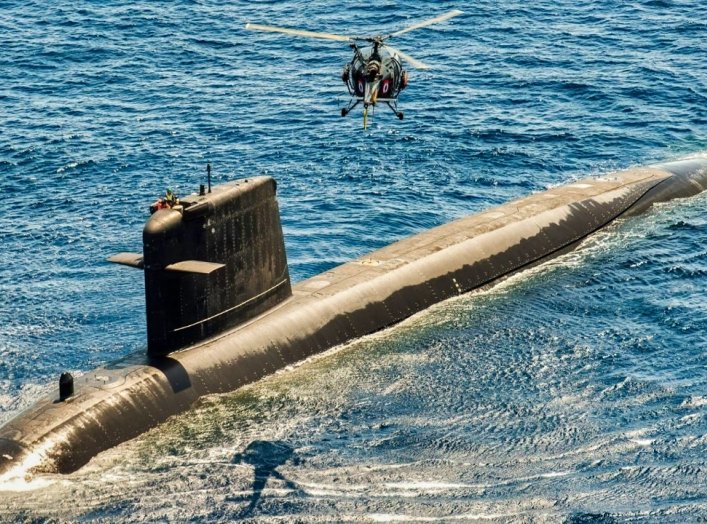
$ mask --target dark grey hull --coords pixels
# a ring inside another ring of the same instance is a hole
[[[438,302],[493,283],[576,247],[583,239],[622,216],[641,213],[657,202],[694,195],[707,188],[707,159],[694,159],[625,171],[595,180],[587,180],[552,189],[433,229],[401,241],[293,286],[291,297],[233,329],[165,357],[135,356],[83,375],[76,382],[76,394],[67,401],[58,402],[58,395],[42,400],[0,429],[0,474],[22,475],[29,471],[72,472],[101,451],[132,438],[166,420],[169,416],[187,410],[202,395],[231,391],[307,357],[394,324]]]

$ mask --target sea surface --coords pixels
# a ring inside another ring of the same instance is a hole
[[[703,2],[682,0],[404,1],[134,1],[0,0],[0,422],[5,422],[54,387],[61,371],[79,374],[145,348],[143,281],[140,272],[107,264],[105,258],[119,251],[139,251],[149,204],[169,186],[182,196],[197,190],[211,161],[215,182],[263,174],[276,177],[292,277],[296,282],[422,230],[515,198],[588,176],[707,151],[707,26]],[[43,475],[0,486],[0,521],[14,522],[446,522],[707,522],[707,195],[660,205],[642,217],[621,221],[588,240],[580,250],[510,279],[496,288],[443,303],[391,329],[340,348],[230,394],[206,397],[193,410],[101,455],[73,475]],[[351,53],[345,43],[245,31],[246,21],[353,35],[383,34],[457,7],[466,14],[442,24],[402,35],[393,44],[434,68],[411,72],[411,85],[400,97],[403,121],[381,106],[364,132],[360,112],[339,116],[349,97],[338,75]]]

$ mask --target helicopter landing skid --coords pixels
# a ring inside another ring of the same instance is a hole
[[[389,102],[385,102],[388,106],[401,121],[404,117],[404,113],[402,111],[398,111],[397,108],[397,104],[394,105]]]
[[[341,109],[341,116],[344,117],[348,115],[350,111],[354,109],[362,100],[361,98],[356,100],[352,100],[347,107]],[[401,121],[404,117],[404,113],[397,110],[397,103],[385,100],[384,101],[386,104]]]
[[[341,109],[341,116],[343,117],[348,116],[346,115],[362,101],[360,99],[355,101],[352,100],[347,107]]]

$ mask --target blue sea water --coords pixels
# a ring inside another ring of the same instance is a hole
[[[276,177],[292,277],[298,281],[401,238],[470,213],[582,177],[707,151],[707,25],[702,4],[683,0],[490,2],[381,1],[371,5],[348,1],[216,2],[204,1],[0,1],[0,423],[41,397],[63,370],[78,374],[145,347],[142,275],[104,263],[114,252],[139,250],[148,206],[169,185],[182,195],[196,190],[210,161],[217,182],[264,173]],[[206,398],[193,410],[132,441],[104,453],[74,475],[41,475],[22,485],[0,486],[0,520],[39,522],[214,522],[242,519],[260,522],[475,522],[697,522],[707,520],[707,195],[659,206],[645,216],[623,221],[587,241],[580,250],[511,279],[497,288],[444,303],[388,331],[354,343],[231,394]],[[380,107],[364,133],[358,112],[342,120],[338,111],[348,100],[338,75],[350,52],[345,44],[245,31],[246,21],[357,35],[386,32],[454,8],[466,11],[455,20],[400,36],[394,45],[435,68],[411,72],[411,85],[401,96],[402,122]]]

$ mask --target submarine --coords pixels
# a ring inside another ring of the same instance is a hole
[[[290,281],[274,178],[259,176],[220,184],[182,199],[180,206],[156,211],[144,225],[142,253],[121,253],[108,260],[144,272],[147,332],[147,354],[134,354],[75,378],[63,373],[56,388],[0,428],[0,475],[2,479],[29,476],[39,472],[69,473],[78,469],[98,453],[145,432],[175,414],[186,411],[203,395],[231,391],[308,357],[395,324],[438,302],[495,284],[509,276],[576,248],[585,238],[619,218],[643,213],[656,203],[694,195],[707,189],[707,158],[696,157],[620,171],[555,187],[425,231],[295,284]]]

